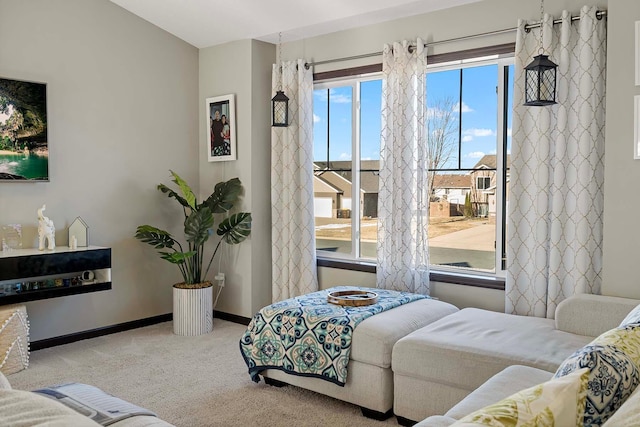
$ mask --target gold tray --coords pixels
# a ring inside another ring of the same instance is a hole
[[[356,290],[349,290],[347,291],[338,291],[330,292],[327,297],[327,301],[330,303],[345,306],[363,306],[375,304],[378,300],[378,296],[375,292]]]

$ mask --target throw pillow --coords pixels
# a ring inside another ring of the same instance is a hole
[[[640,381],[640,373],[634,361],[621,350],[613,346],[596,344],[600,337],[593,342],[578,350],[561,364],[553,378],[559,378],[583,368],[589,368],[587,392],[583,415],[583,426],[600,426],[620,407],[633,392]]]
[[[582,422],[589,374],[589,369],[580,369],[563,377],[551,380],[536,386],[521,391],[497,403],[474,412],[453,424],[456,427],[489,426],[494,427],[545,427],[582,426]]]
[[[632,324],[640,324],[640,305],[638,305],[624,318],[619,327],[623,327]]]
[[[640,324],[629,324],[629,325],[613,329],[603,333],[589,344],[591,345],[612,346],[625,353],[635,364],[640,369]]]

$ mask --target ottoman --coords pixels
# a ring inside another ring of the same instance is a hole
[[[21,304],[16,304],[0,307],[0,372],[6,375],[18,372],[28,367],[29,363],[29,324],[25,305]]]
[[[406,335],[459,310],[450,304],[432,299],[422,299],[388,310],[365,319],[355,329],[353,333],[350,360],[347,366],[348,372],[347,381],[344,388],[321,379],[291,375],[279,370],[270,369],[261,372],[267,384],[276,385],[291,384],[360,406],[364,415],[375,419],[384,419],[392,415],[394,395],[393,376],[391,368],[391,359],[393,347],[398,340]]]

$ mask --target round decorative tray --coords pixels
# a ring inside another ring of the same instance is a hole
[[[336,291],[330,292],[327,296],[327,300],[329,303],[346,306],[363,306],[375,304],[378,300],[378,295],[374,292],[355,290],[349,290],[347,291]]]

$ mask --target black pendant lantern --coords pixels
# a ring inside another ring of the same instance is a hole
[[[556,79],[557,65],[549,59],[547,55],[540,54],[534,57],[533,61],[525,67],[525,101],[524,105],[529,106],[543,106],[556,104],[555,94],[556,92]]]
[[[276,94],[272,99],[272,127],[287,127],[289,123],[288,118],[288,105],[289,99],[282,90],[278,90]]]
[[[276,95],[271,99],[272,105],[272,127],[288,127],[289,123],[288,110],[288,106],[289,98],[284,93],[282,89],[282,74],[279,77],[279,83],[280,89],[276,91]],[[280,61],[281,41],[281,33],[279,33],[279,39],[277,49],[277,64],[281,71],[282,69],[282,65]]]
[[[532,62],[525,67],[525,106],[544,106],[556,104],[557,65],[549,59],[548,55],[544,55],[543,42],[544,0],[541,0],[540,9],[541,13],[540,28],[540,47],[538,56],[535,56]]]

